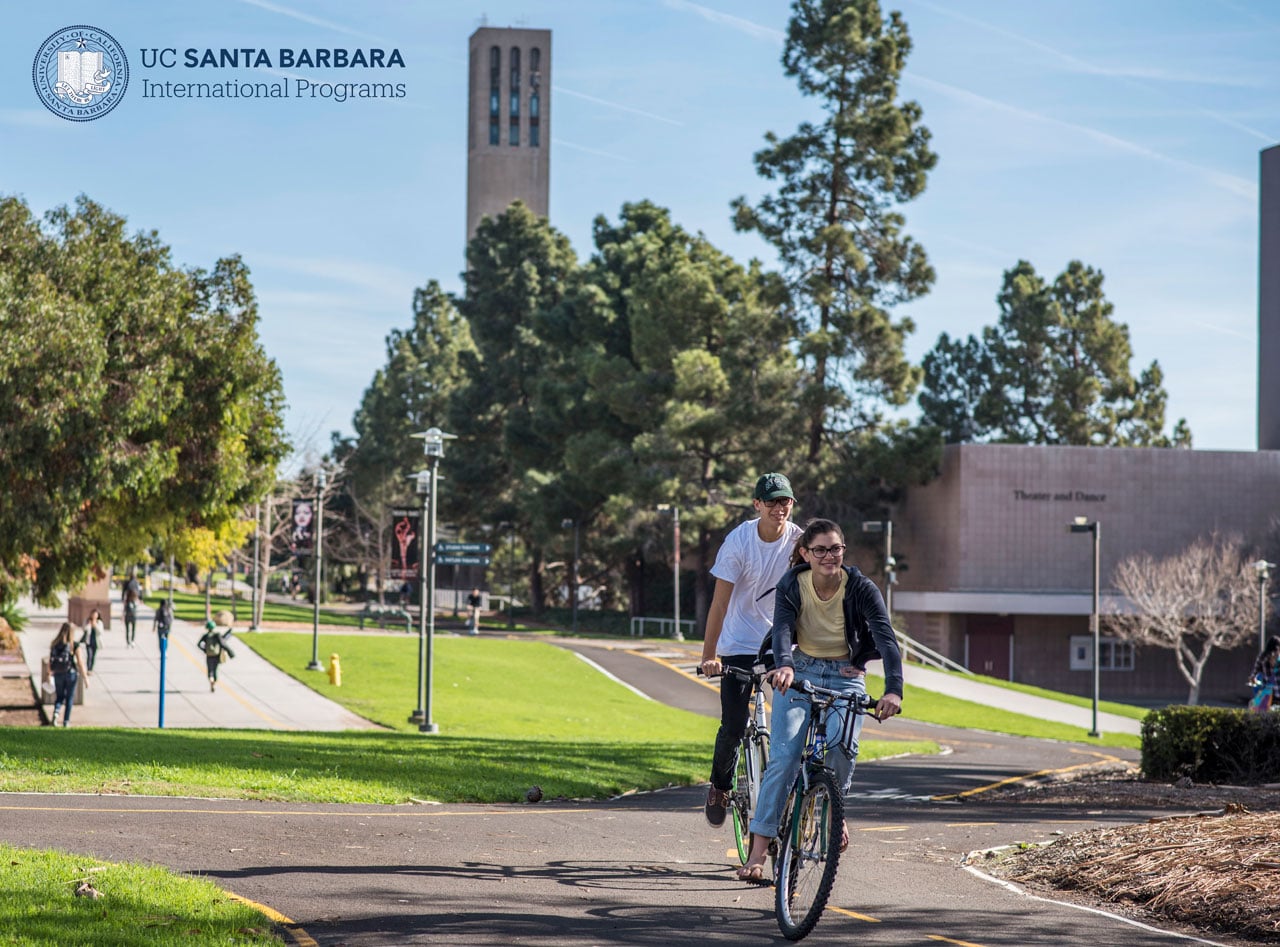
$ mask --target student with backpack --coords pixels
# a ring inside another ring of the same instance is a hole
[[[221,663],[230,658],[234,658],[234,653],[227,644],[228,634],[219,633],[216,625],[211,619],[205,623],[206,632],[198,642],[198,647],[205,653],[207,669],[211,693],[216,689],[218,668]]]
[[[58,726],[58,708],[64,705],[62,727],[69,726],[75,693],[81,676],[87,677],[83,664],[79,646],[74,637],[74,626],[69,622],[64,622],[51,644],[49,660],[49,666],[55,685],[55,701],[51,718],[54,726]]]
[[[142,595],[141,587],[135,575],[131,574],[123,589],[123,604],[126,646],[130,648],[134,646],[139,605]]]

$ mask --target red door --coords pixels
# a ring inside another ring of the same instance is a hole
[[[1013,616],[983,615],[970,615],[967,620],[968,666],[974,673],[1011,681],[1011,646],[1013,630]]]

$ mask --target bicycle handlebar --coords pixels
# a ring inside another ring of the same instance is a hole
[[[699,665],[696,669],[697,676],[703,676],[711,679],[723,676],[726,672],[744,681],[750,681],[758,683],[763,680],[767,673],[766,671],[750,671],[730,665],[722,665],[722,671],[718,674],[706,674]]]
[[[793,685],[793,689],[797,690],[807,698],[811,700],[816,697],[824,698],[825,703],[845,702],[849,704],[852,711],[856,713],[867,713],[878,704],[880,698],[874,698],[869,695],[841,692],[817,686],[808,681],[802,681]]]

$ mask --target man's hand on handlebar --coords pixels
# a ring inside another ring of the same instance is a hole
[[[885,720],[901,712],[901,698],[895,694],[887,693],[880,698],[873,712],[873,716],[878,720]]]
[[[723,670],[721,663],[716,656],[708,657],[704,656],[700,666],[702,673],[708,677],[713,677],[721,674]]]

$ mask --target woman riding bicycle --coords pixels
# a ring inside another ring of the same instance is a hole
[[[777,586],[771,644],[777,667],[768,678],[775,692],[771,730],[772,756],[764,774],[759,799],[750,826],[752,841],[749,857],[738,873],[739,880],[765,882],[763,867],[771,840],[776,836],[784,802],[800,766],[808,709],[804,699],[787,693],[794,682],[805,682],[846,693],[865,694],[865,663],[879,657],[884,663],[885,691],[873,713],[884,721],[900,711],[903,682],[900,654],[882,597],[874,583],[855,568],[843,565],[844,537],[840,527],[829,519],[810,520],[799,538],[788,570]],[[855,716],[849,746],[839,746],[845,710],[833,710],[827,720],[828,755],[841,793],[847,792],[856,759],[862,716]],[[839,845],[847,846],[847,829]]]

